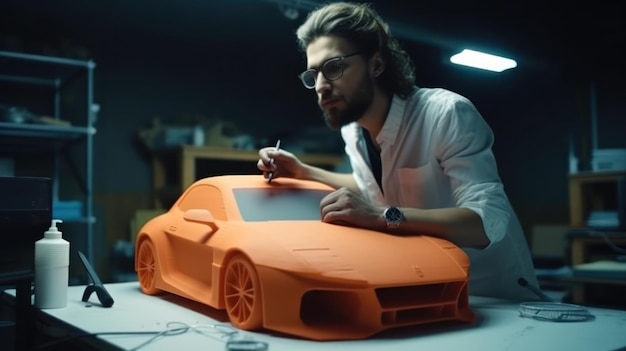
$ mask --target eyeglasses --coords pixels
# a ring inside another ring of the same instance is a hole
[[[303,72],[298,76],[302,82],[304,86],[308,89],[312,89],[315,87],[317,78],[320,71],[327,80],[332,81],[336,80],[342,77],[343,73],[343,60],[350,57],[362,54],[365,52],[356,52],[351,54],[337,57],[331,58],[325,61],[321,66],[321,70],[315,69],[309,69]]]

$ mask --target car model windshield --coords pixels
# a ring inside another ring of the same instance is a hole
[[[299,220],[320,220],[320,200],[332,191],[326,190],[283,188],[262,189],[254,188],[236,188],[233,192],[241,214],[244,221],[276,221]]]

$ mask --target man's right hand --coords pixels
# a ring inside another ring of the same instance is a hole
[[[281,177],[300,179],[306,179],[306,167],[295,155],[283,149],[278,150],[274,147],[266,147],[259,150],[259,154],[260,158],[257,163],[258,169],[263,172],[263,176],[267,179],[271,171],[273,174],[273,179]]]

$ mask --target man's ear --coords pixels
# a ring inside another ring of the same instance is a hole
[[[372,57],[370,61],[371,63],[371,71],[373,76],[375,77],[379,77],[384,71],[386,67],[386,65],[379,52],[376,52]]]

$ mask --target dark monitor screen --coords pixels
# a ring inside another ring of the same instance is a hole
[[[43,233],[50,227],[52,216],[52,183],[50,178],[38,177],[0,177],[0,228],[2,228],[2,245],[0,245],[0,272],[15,269],[32,269],[34,265],[34,243],[43,237]]]

